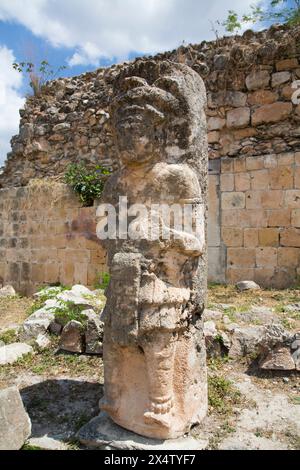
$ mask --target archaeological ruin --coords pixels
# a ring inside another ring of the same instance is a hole
[[[241,37],[230,37],[188,46],[150,58],[154,62],[165,60],[188,65],[203,78],[207,91],[207,110],[209,154],[209,170],[208,265],[210,281],[232,283],[245,279],[257,281],[261,286],[282,288],[294,285],[300,273],[300,142],[299,138],[300,108],[298,93],[300,74],[299,54],[300,28],[278,25],[261,32],[246,31]],[[41,96],[28,98],[24,109],[20,111],[21,118],[19,135],[12,138],[12,148],[0,178],[0,277],[2,284],[11,283],[19,292],[31,293],[44,283],[84,284],[92,286],[99,273],[106,271],[106,255],[95,234],[95,220],[96,202],[94,207],[82,207],[75,196],[62,182],[66,168],[70,162],[84,161],[91,166],[99,162],[109,168],[118,169],[117,152],[111,131],[109,111],[116,77],[128,65],[120,64],[76,77],[51,82]]]

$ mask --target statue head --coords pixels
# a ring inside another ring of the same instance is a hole
[[[114,95],[110,111],[115,139],[121,162],[127,166],[163,160],[175,162],[187,160],[201,145],[201,139],[206,139],[206,122],[204,110],[206,103],[206,96],[204,84],[199,75],[186,65],[166,61],[138,60],[125,68],[116,79],[114,86]]]

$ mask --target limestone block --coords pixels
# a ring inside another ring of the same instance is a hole
[[[297,68],[299,66],[298,61],[296,58],[292,58],[290,59],[284,59],[277,62],[276,63],[276,70],[278,71],[282,71],[286,70],[293,69]]]
[[[255,71],[249,74],[246,78],[246,85],[249,91],[256,90],[261,88],[265,88],[269,85],[270,79],[270,75],[268,71],[264,70],[260,71]]]
[[[59,344],[60,349],[70,352],[78,353],[82,353],[84,351],[83,334],[83,325],[79,322],[75,320],[72,320],[66,324],[62,331]]]
[[[287,118],[292,112],[293,107],[291,103],[280,102],[276,102],[276,103],[264,105],[255,110],[252,116],[252,126],[258,126],[262,124],[275,123],[283,120]]]
[[[222,208],[226,210],[227,209],[231,209],[235,208],[237,209],[241,209],[245,208],[245,194],[242,192],[231,192],[229,193],[225,192],[227,193],[222,193]]]
[[[283,230],[282,229],[281,235],[280,242],[282,246],[295,247],[300,247],[300,229],[298,228],[288,228]]]
[[[14,386],[6,389],[0,390],[0,450],[20,450],[31,433],[31,423],[29,417],[24,408],[20,394],[17,388]]]
[[[23,343],[13,343],[11,344],[5,345],[0,347],[0,365],[3,365],[12,364],[16,362],[25,355],[31,353],[33,353],[33,348],[27,344]]]
[[[276,87],[284,83],[288,82],[291,78],[291,73],[286,71],[281,71],[283,72],[279,72],[272,74],[272,82],[271,80],[272,87]]]
[[[227,127],[230,128],[243,128],[248,126],[250,122],[250,108],[246,107],[241,107],[243,108],[237,108],[227,112]]]

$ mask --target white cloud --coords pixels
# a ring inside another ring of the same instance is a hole
[[[1,0],[0,7],[0,19],[19,22],[31,30],[34,34],[47,40],[54,46],[63,46],[75,48],[76,52],[70,59],[70,65],[98,65],[101,58],[111,58],[115,57],[119,60],[127,59],[129,53],[133,51],[144,53],[151,53],[177,47],[183,41],[196,43],[206,39],[214,39],[214,34],[211,30],[210,20],[225,19],[228,9],[233,9],[240,13],[247,12],[253,0],[196,0],[84,0],[8,0]]]
[[[22,82],[22,75],[11,67],[15,59],[12,51],[7,48],[6,46],[0,45],[0,168],[6,158],[6,154],[10,151],[10,138],[18,131],[19,117],[19,109],[24,105],[24,98],[21,97],[19,92]]]

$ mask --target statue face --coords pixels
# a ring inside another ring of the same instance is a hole
[[[116,98],[112,107],[112,117],[115,129],[118,146],[122,162],[127,165],[139,163],[144,163],[155,159],[160,153],[162,149],[166,144],[166,136],[170,121],[172,116],[179,105],[179,101],[173,94],[159,86],[162,79],[157,80],[153,85],[149,85],[145,79],[138,77],[129,77],[124,80],[121,86],[120,94]]]

